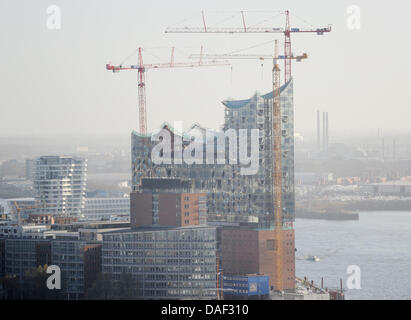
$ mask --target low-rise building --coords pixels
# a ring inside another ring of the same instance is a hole
[[[92,284],[99,272],[101,272],[101,243],[97,241],[91,241],[79,240],[79,233],[69,232],[58,232],[54,233],[45,233],[42,238],[19,237],[7,238],[0,238],[0,271],[3,277],[7,275],[14,275],[22,284],[26,274],[39,266],[50,265],[55,265],[59,267],[61,271],[62,298],[70,300],[83,298],[86,291]]]
[[[36,203],[34,198],[16,198],[14,199],[0,199],[0,213],[6,216],[10,219],[13,219],[17,221],[17,206],[20,210],[20,215],[22,219],[26,219],[30,214],[37,212],[35,207]]]
[[[14,238],[18,237],[33,238],[42,238],[45,231],[49,230],[49,226],[45,225],[37,224],[28,224],[20,225],[14,222],[8,221],[0,221],[0,237]]]
[[[226,273],[223,277],[223,283],[224,299],[230,300],[233,299],[268,299],[270,291],[269,280],[269,276],[267,275],[252,274],[246,275],[228,275]]]
[[[411,196],[411,181],[407,180],[397,180],[395,181],[390,181],[378,183],[368,184],[369,185],[360,186],[361,191],[376,195],[386,195],[407,196]]]
[[[83,209],[82,216],[82,220],[111,220],[114,218],[119,219],[128,220],[130,216],[130,198],[126,197],[121,197],[117,198],[86,198],[85,204],[85,208]]]
[[[149,299],[216,299],[218,290],[217,286],[216,243],[216,228],[208,226],[168,227],[158,227],[152,226],[148,227],[108,232],[103,234],[102,260],[102,272],[111,275],[114,280],[119,279],[122,273],[131,274],[137,283],[136,298]]]
[[[29,214],[28,219],[27,218],[28,223],[38,224],[49,225],[53,225],[55,222],[54,216],[51,214]]]
[[[270,287],[274,287],[275,279],[277,275],[275,259],[276,250],[274,229],[253,229],[249,227],[223,227],[221,230],[221,255],[222,267],[224,274],[234,275],[249,274],[264,274],[269,276]],[[282,282],[285,290],[293,290],[295,287],[295,253],[294,230],[291,228],[287,230],[283,230],[283,254],[282,259],[283,263],[282,270]]]
[[[296,185],[323,185],[331,183],[333,180],[333,173],[327,173],[305,172],[296,172],[295,175],[295,181]]]

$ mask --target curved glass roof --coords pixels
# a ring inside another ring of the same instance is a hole
[[[227,100],[222,102],[224,106],[225,106],[231,109],[235,109],[240,108],[246,105],[250,102],[252,98],[248,98],[250,99],[240,100]],[[261,96],[264,99],[272,99],[273,95],[273,93],[272,91],[268,93]],[[283,92],[292,80],[292,79],[280,87],[280,92]]]

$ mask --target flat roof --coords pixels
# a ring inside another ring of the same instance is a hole
[[[375,186],[411,186],[411,180],[398,180],[394,181],[390,181],[375,183],[370,184],[368,185]]]
[[[181,231],[185,230],[198,229],[214,229],[217,227],[206,225],[192,225],[190,226],[179,227],[167,226],[144,226],[136,228],[127,228],[116,230],[109,232],[104,233],[107,234],[114,234],[121,233],[138,232],[159,231],[176,230]]]

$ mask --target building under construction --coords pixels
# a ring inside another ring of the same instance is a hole
[[[225,113],[225,120],[221,130],[259,129],[259,164],[257,173],[252,175],[241,175],[241,164],[229,164],[227,159],[226,164],[207,164],[204,151],[204,162],[200,164],[173,163],[156,165],[151,160],[151,150],[157,142],[151,140],[151,135],[142,135],[136,132],[132,132],[132,184],[134,192],[138,192],[143,177],[174,178],[191,179],[195,192],[207,193],[207,221],[216,221],[246,223],[253,222],[260,228],[269,228],[274,226],[273,205],[273,169],[272,118],[273,92],[262,95],[258,93],[246,100],[224,101]],[[291,228],[294,220],[294,144],[293,81],[291,80],[281,87],[281,123],[282,127],[281,148],[283,225]],[[190,133],[179,134],[184,149],[190,142]],[[163,124],[162,129],[168,130],[173,138],[178,134],[169,124]],[[191,129],[206,130],[198,125],[194,125]],[[178,152],[177,146],[172,145],[172,154]],[[229,156],[229,150],[226,144],[226,160]],[[250,142],[247,150],[250,154]]]
[[[293,223],[294,219],[294,130],[293,97],[293,81],[291,80],[280,87],[281,129],[281,182],[282,192],[281,196],[282,220],[280,224],[275,224],[274,206],[275,184],[274,179],[273,108],[273,92],[262,95],[256,92],[250,99],[223,101],[225,117],[221,132],[233,129],[237,132],[242,129],[248,129],[247,153],[251,155],[250,130],[258,128],[258,169],[255,174],[247,175],[241,174],[242,164],[229,164],[230,152],[229,147],[225,143],[224,150],[226,160],[224,164],[207,164],[207,146],[204,145],[203,155],[204,161],[200,164],[189,164],[173,159],[167,164],[154,164],[150,153],[158,141],[151,141],[151,135],[132,134],[132,174],[131,215],[135,217],[142,213],[136,212],[138,205],[132,200],[144,196],[144,189],[143,182],[145,177],[160,178],[180,178],[191,181],[192,192],[206,194],[207,222],[225,226],[221,231],[219,250],[222,266],[225,275],[257,273],[268,275],[271,288],[277,288],[280,278],[284,290],[295,288],[295,249]],[[181,140],[181,149],[186,149],[191,142],[190,132],[193,128],[203,133],[207,130],[196,124],[187,132],[180,133],[168,124],[163,124],[162,128],[172,137],[171,154],[174,155],[181,151],[179,145]],[[281,238],[276,236],[277,225],[281,225]],[[214,149],[216,159],[221,148]],[[245,248],[251,248],[254,254],[248,254]],[[282,249],[278,249],[280,242]],[[276,260],[277,255],[280,260]]]

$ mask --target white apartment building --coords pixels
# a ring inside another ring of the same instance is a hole
[[[81,158],[70,156],[43,156],[35,160],[33,176],[33,182],[36,202],[39,207],[38,211],[42,213],[51,213],[57,215],[62,215],[81,216],[85,203],[85,199],[87,175],[87,160]]]

